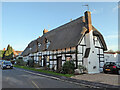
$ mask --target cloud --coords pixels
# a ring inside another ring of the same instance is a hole
[[[120,8],[120,5],[118,5],[111,10],[114,12]]]

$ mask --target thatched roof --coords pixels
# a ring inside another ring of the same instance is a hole
[[[27,56],[30,52],[30,48],[27,46],[24,51],[23,51],[21,55],[23,56]]]
[[[32,53],[37,52],[37,48],[38,44],[37,46],[37,40],[35,40],[31,41],[28,45],[31,49],[30,49],[29,53]]]
[[[29,52],[28,53],[34,53],[38,51],[42,51],[45,50],[45,40],[46,38],[49,42],[50,40],[50,44],[47,50],[49,51],[54,50],[68,48],[77,46],[79,42],[82,38],[86,32],[87,31],[87,27],[86,25],[84,16],[83,16],[79,18],[70,22],[59,27],[48,32],[44,34],[43,35],[43,36],[38,38],[38,39],[35,40],[30,43],[28,48],[32,47],[30,48],[32,48],[32,52],[31,52],[28,50]],[[95,27],[91,28],[93,29],[93,33],[94,35],[99,37],[101,42],[103,46],[103,49],[106,50],[107,50],[107,47],[102,35],[101,34]],[[38,46],[37,43],[40,43],[41,45],[40,47],[36,47]],[[25,48],[24,52],[26,50]]]

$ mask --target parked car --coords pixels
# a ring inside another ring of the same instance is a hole
[[[2,63],[6,60],[0,60],[0,68],[2,65]]]
[[[120,75],[120,62],[106,62],[103,67],[103,72],[106,73],[111,72],[112,73],[116,73]]]
[[[1,69],[13,69],[13,66],[11,62],[9,61],[3,61],[1,67]]]

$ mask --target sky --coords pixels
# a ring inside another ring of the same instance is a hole
[[[26,47],[32,40],[36,39],[40,36],[42,36],[43,32],[44,29],[48,29],[49,31],[62,25],[66,23],[70,22],[71,18],[73,20],[78,18],[85,15],[84,14],[84,13],[87,9],[88,8],[82,5],[88,4],[89,6],[89,11],[91,11],[92,24],[100,31],[104,38],[107,45],[109,51],[111,49],[115,51],[118,50],[118,8],[118,3],[116,2],[74,2],[76,3],[70,2],[25,2],[3,2],[2,5],[2,46],[0,46],[0,50],[4,49],[2,48],[7,48],[7,45],[10,44],[15,50],[19,50],[21,51],[25,49]]]

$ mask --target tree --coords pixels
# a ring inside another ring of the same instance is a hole
[[[108,52],[115,52],[112,50],[108,50]]]
[[[3,59],[9,60],[13,58],[13,50],[11,46],[9,45],[8,44],[7,49],[4,53],[3,55]]]
[[[1,50],[0,51],[0,57],[2,60],[3,56],[3,55],[5,51]]]
[[[115,52],[119,54],[120,54],[120,50],[119,50],[117,51]]]

